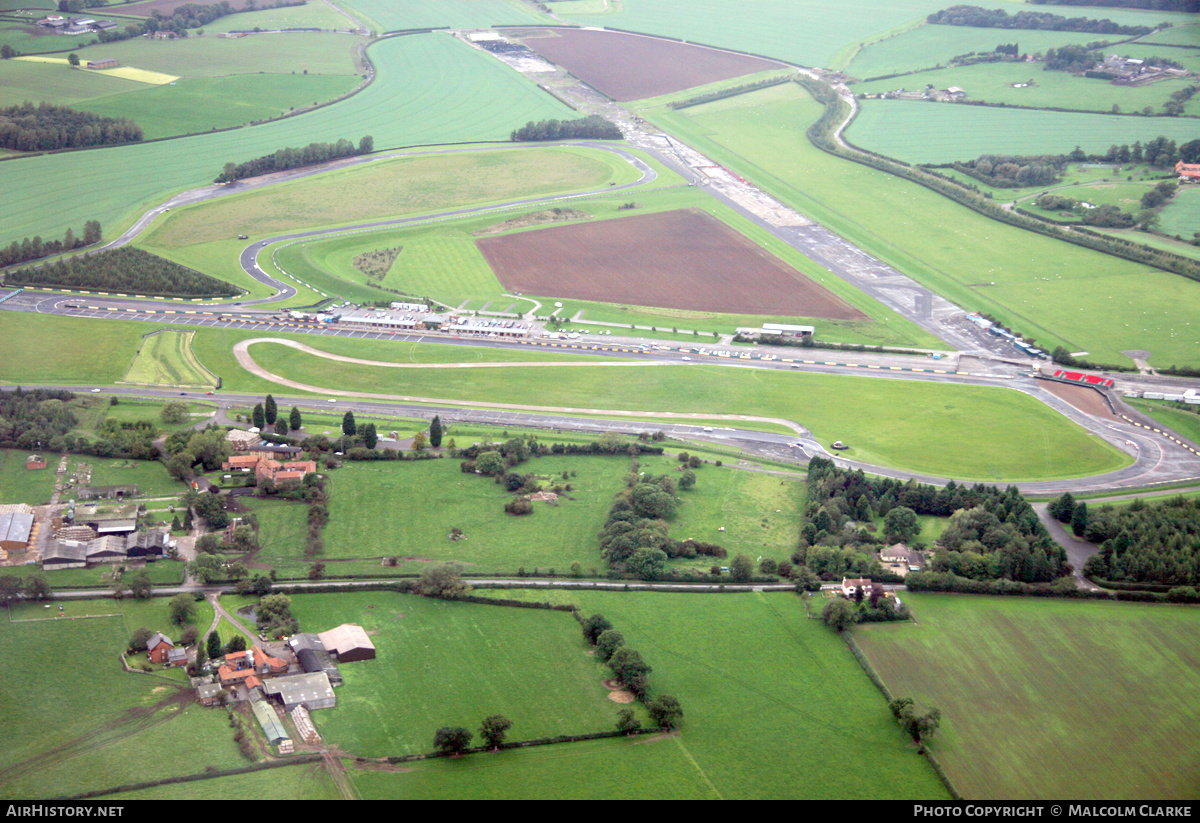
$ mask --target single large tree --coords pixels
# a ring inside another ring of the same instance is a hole
[[[480,733],[485,745],[495,750],[501,745],[508,730],[512,725],[512,721],[503,715],[495,714],[484,719],[481,724]]]
[[[195,615],[195,599],[190,595],[185,593],[181,593],[172,598],[169,604],[169,612],[171,620],[176,624],[182,626],[192,620]]]
[[[143,569],[133,577],[130,582],[130,592],[135,598],[142,599],[149,599],[152,594],[152,582],[147,572]]]
[[[278,409],[276,401],[270,393],[265,397],[264,405],[265,419],[267,424],[273,426],[277,420],[278,414]]]
[[[298,407],[293,407],[290,412],[289,425],[291,431],[296,431],[302,429],[302,417]]]
[[[857,618],[857,609],[851,602],[841,597],[835,597],[826,604],[822,611],[821,619],[827,625],[839,632],[843,631],[855,623]]]
[[[443,436],[443,427],[439,416],[435,415],[430,425],[428,439],[429,445],[434,448],[440,448]]]
[[[363,444],[368,449],[374,449],[378,441],[378,435],[375,423],[366,423],[363,428]]]
[[[469,747],[473,735],[469,730],[461,727],[442,727],[435,732],[434,745],[439,752],[452,755],[460,754]]]
[[[446,599],[454,599],[469,593],[471,587],[461,579],[461,567],[453,563],[444,563],[432,566],[426,569],[416,583],[415,587],[416,593],[429,597],[434,597]]]
[[[343,434],[348,437],[353,437],[357,432],[357,427],[354,416],[353,411],[348,411],[343,415],[342,428]]]
[[[600,635],[613,628],[611,622],[602,615],[597,613],[584,620],[582,624],[582,629],[584,637],[590,644],[595,645]]]
[[[663,694],[647,703],[646,707],[655,723],[660,727],[668,729],[676,729],[682,721],[683,711],[678,700],[669,694]]]
[[[884,528],[885,538],[888,543],[907,543],[913,540],[921,531],[921,525],[914,510],[904,506],[896,506],[889,510],[884,520]]]
[[[264,429],[266,425],[266,416],[264,407],[261,403],[255,405],[252,414],[252,422],[254,426],[260,430]]]
[[[177,425],[186,421],[189,416],[189,409],[187,403],[180,401],[172,401],[164,404],[160,412],[160,418],[162,422],[168,425]]]

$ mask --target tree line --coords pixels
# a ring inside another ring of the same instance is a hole
[[[30,152],[112,145],[142,141],[143,129],[130,119],[106,117],[44,102],[35,106],[31,101],[0,109],[0,148]]]
[[[1029,0],[1030,3],[1040,5],[1092,6],[1143,9],[1159,11],[1189,12],[1193,13],[1200,12],[1200,0]]]
[[[77,238],[72,229],[68,228],[62,240],[43,241],[40,236],[28,237],[19,242],[14,240],[8,247],[0,247],[0,268],[27,262],[95,244],[103,237],[99,221],[92,220],[85,223],[83,238]]]
[[[79,256],[44,265],[11,271],[6,277],[6,284],[12,286],[31,286],[125,293],[156,296],[191,297],[233,297],[241,292],[230,284],[153,254],[131,247],[121,248]]]
[[[122,457],[145,460],[157,458],[158,452],[153,443],[156,433],[152,424],[141,422],[104,421],[94,436],[72,435],[71,431],[78,427],[79,421],[69,405],[76,397],[70,392],[41,389],[24,390],[19,387],[12,391],[0,392],[0,447],[93,455],[103,457]],[[115,405],[118,401],[113,397],[109,402]]]
[[[1109,19],[1095,19],[1083,17],[1068,18],[1047,12],[1021,11],[1011,15],[1001,9],[990,10],[970,5],[957,5],[928,15],[927,22],[934,24],[989,28],[1022,29],[1112,34],[1139,36],[1153,32],[1154,28],[1143,26],[1128,26],[1120,25]]]
[[[550,141],[576,139],[621,140],[623,136],[619,128],[614,124],[598,115],[592,115],[581,119],[560,121],[556,119],[543,120],[536,123],[530,121],[523,127],[514,130],[510,136],[511,141],[516,142]]]
[[[370,154],[373,150],[373,137],[368,135],[361,138],[357,147],[348,139],[342,138],[335,143],[312,143],[302,148],[287,147],[270,154],[239,164],[231,162],[226,163],[222,172],[213,182],[218,183],[228,183],[248,177],[312,165],[351,156]]]

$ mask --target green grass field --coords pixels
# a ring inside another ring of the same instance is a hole
[[[1173,93],[1193,82],[1187,78],[1176,78],[1142,86],[1116,86],[1105,80],[1093,79],[1057,71],[1042,71],[1041,64],[1015,63],[989,63],[922,72],[889,79],[854,84],[851,89],[856,93],[877,94],[900,89],[923,90],[928,83],[941,90],[953,86],[962,88],[970,101],[1038,108],[1053,107],[1093,112],[1110,110],[1115,104],[1123,112],[1139,112],[1147,105],[1158,111]],[[1024,125],[1047,129],[1047,134],[1032,136],[1027,140],[1030,149],[1017,152],[1008,149],[980,152],[1033,154],[1069,152],[1074,147],[1060,148],[1071,137],[1089,153],[1102,153],[1113,143],[1145,142],[1163,133],[1177,140],[1184,124],[1166,124],[1157,132],[1164,119],[1120,118],[1121,122],[1063,122],[1042,118],[1027,124],[1023,113],[1006,112],[1003,118],[1006,130],[997,132],[997,139],[1012,143]],[[871,130],[869,117],[848,132],[852,140],[876,151],[880,137]],[[986,136],[992,120],[981,126],[964,114],[963,128],[969,132],[958,138],[974,145]],[[925,134],[913,135],[912,148],[904,147],[910,153],[923,151]],[[864,101],[864,112],[875,108],[877,103],[896,101]],[[934,163],[954,159],[970,159],[976,155],[952,155]],[[905,109],[906,115],[918,120],[928,115]],[[895,111],[885,115],[889,120],[898,117]],[[1007,35],[1015,38],[1019,32],[1005,30]],[[1022,88],[1014,86],[1032,81],[1032,85]],[[1045,149],[1035,140],[1046,140]],[[1139,137],[1126,137],[1133,132]]]
[[[525,25],[550,22],[550,18],[538,14],[526,4],[510,0],[441,0],[434,6],[415,0],[348,0],[345,5],[373,22],[380,32],[398,31],[428,27],[448,27],[456,29],[486,28],[497,25]]]
[[[6,226],[4,242],[32,235],[58,236],[70,225],[80,232],[85,221],[98,218],[109,237],[150,206],[178,191],[209,184],[226,162],[242,162],[288,146],[301,147],[315,141],[357,140],[364,135],[373,135],[377,151],[392,147],[506,139],[514,126],[527,121],[569,116],[570,110],[492,58],[442,33],[385,39],[368,50],[378,69],[374,83],[347,100],[300,116],[232,132],[105,149],[103,163],[96,163],[93,152],[76,152],[0,163],[0,187],[9,195],[0,207],[0,225]]]
[[[122,382],[128,384],[177,388],[209,389],[216,388],[217,383],[213,376],[199,363],[191,347],[195,332],[163,331],[148,336],[135,356]]]
[[[1200,785],[1196,742],[1191,732],[1199,717],[1194,639],[1200,624],[1200,612],[1195,607],[909,594],[905,599],[917,615],[917,625],[869,625],[854,629],[859,645],[892,693],[942,710],[942,726],[931,746],[956,788],[965,798],[1048,799],[1196,799]]]
[[[1182,188],[1160,213],[1158,229],[1167,234],[1181,237],[1185,240],[1192,240],[1196,232],[1200,232],[1200,187],[1190,186]]]
[[[256,27],[269,31],[292,28],[348,29],[351,25],[351,21],[331,4],[320,2],[310,2],[300,6],[295,6],[241,13],[220,18],[205,25],[205,32],[251,31]],[[256,37],[254,41],[269,39],[264,37]]]
[[[1182,437],[1187,438],[1196,443],[1200,443],[1200,415],[1176,408],[1171,404],[1160,401],[1137,399],[1126,399],[1125,402],[1150,416],[1161,424],[1173,430]]]
[[[378,654],[375,660],[340,665],[345,682],[338,692],[338,707],[313,713],[322,735],[345,751],[373,757],[432,751],[435,730],[443,726],[463,726],[478,734],[480,720],[499,712],[514,721],[507,738],[520,740],[552,735],[606,731],[614,726],[619,706],[608,699],[601,681],[612,675],[591,657],[578,625],[569,613],[446,602],[388,592],[293,596],[293,610],[305,631],[323,631],[345,622],[356,622],[369,632]]]
[[[485,397],[491,402],[599,410],[666,411],[705,414],[740,414],[796,420],[823,442],[847,441],[852,459],[961,479],[1026,479],[1076,476],[1125,466],[1130,459],[1082,431],[1030,397],[1014,391],[903,380],[888,380],[695,365],[630,368],[523,369],[519,368],[398,370],[344,363],[336,385],[343,390],[444,399],[472,400]],[[252,348],[253,358],[270,373],[315,386],[330,386],[325,360],[265,342]],[[971,442],[971,450],[945,450],[945,442]],[[920,408],[923,413],[896,418],[895,408]],[[622,397],[613,397],[612,381],[620,381]]]
[[[993,52],[997,45],[1018,42],[1022,53],[1033,53],[1070,44],[1085,44],[1099,39],[1096,34],[1029,30],[1008,30],[924,24],[918,27],[870,45],[858,52],[845,71],[854,78],[865,79],[884,75],[927,69],[946,63],[953,57],[973,52],[980,53]],[[914,88],[908,77],[900,77],[886,82]],[[854,85],[854,91],[860,91],[860,86]]]
[[[43,505],[49,503],[53,493],[58,456],[39,451],[35,453],[46,458],[47,465],[46,469],[26,469],[26,459],[36,452],[22,450],[0,449],[0,503],[21,503],[29,505]]]
[[[172,773],[202,772],[209,763],[226,768],[239,765],[240,756],[222,712],[201,712],[195,707],[185,709],[170,698],[176,691],[175,681],[121,671],[119,657],[134,629],[144,625],[178,637],[178,629],[169,626],[166,598],[149,601],[93,601],[65,604],[65,617],[56,617],[58,610],[34,604],[17,607],[0,624],[0,652],[7,662],[0,703],[8,720],[2,735],[0,795],[7,799],[37,799],[143,780],[148,772],[161,774],[162,748],[183,736],[194,743],[172,755]],[[198,603],[197,625],[207,625],[213,610]],[[43,654],[48,645],[58,649],[60,654]],[[62,710],[66,700],[74,710]]]
[[[820,108],[799,88],[789,84],[678,112],[649,115],[791,205],[968,310],[987,311],[1045,347],[1060,345],[1117,363],[1122,349],[1148,348],[1156,364],[1196,362],[1200,339],[1187,325],[1200,311],[1200,288],[1194,281],[1046,238],[982,217],[924,188],[818,151],[804,138],[804,130],[820,115]],[[1111,313],[1116,300],[1123,306],[1121,323],[1096,323],[1095,318]],[[1003,111],[929,104],[914,111]]]
[[[1110,146],[1148,141],[1162,135],[1181,143],[1195,138],[1196,122],[1185,118],[1164,118],[1012,109],[898,100],[867,100],[861,102],[861,112],[846,132],[846,138],[857,146],[911,163],[939,163],[970,160],[984,154],[1068,154],[1078,145],[1087,153],[1104,153]],[[917,79],[904,78],[909,88]],[[992,66],[982,66],[978,68],[1000,72]],[[1034,88],[1014,91],[1038,91]]]

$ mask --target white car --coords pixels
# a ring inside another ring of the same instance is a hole
[[[90,391],[93,393],[99,393],[100,391],[100,389],[98,388],[94,388]]]
[[[693,359],[689,356],[684,356],[682,359],[682,360],[687,361],[689,361]]]
[[[335,403],[336,401],[335,399],[331,398],[327,400],[330,403]]]

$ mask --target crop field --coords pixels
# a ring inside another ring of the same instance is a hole
[[[515,199],[603,187],[611,182],[630,182],[638,177],[632,167],[605,152],[580,148],[563,149],[538,147],[424,153],[375,161],[245,193],[235,193],[173,213],[147,236],[145,243],[164,248],[177,248],[236,236],[240,231],[257,236],[392,217],[424,214],[457,207],[475,206]],[[356,195],[348,200],[343,194],[352,188]]]
[[[390,369],[346,363],[338,371],[337,387],[343,391],[467,401],[486,397],[489,402],[564,407],[581,411],[616,410],[694,413],[699,415],[742,414],[793,420],[810,429],[822,443],[840,439],[852,445],[847,457],[957,479],[1046,479],[1108,471],[1129,464],[1130,458],[1090,435],[1030,397],[1014,391],[903,380],[886,380],[700,365],[587,368]],[[254,346],[252,357],[270,373],[315,386],[329,387],[328,366],[322,358],[298,355],[294,350],[268,342]],[[970,450],[944,450],[945,442],[973,443]],[[896,408],[921,408],[921,415],[895,416]],[[621,385],[620,396],[613,396],[612,385]]]
[[[371,46],[369,54],[379,67],[374,82],[363,91],[342,102],[306,114],[242,130],[190,137],[185,142],[167,141],[105,149],[103,164],[87,151],[30,158],[0,164],[0,187],[9,195],[0,207],[0,224],[6,227],[4,241],[34,235],[57,236],[70,225],[80,229],[87,220],[98,219],[109,233],[174,192],[210,183],[226,162],[238,162],[269,154],[282,147],[372,135],[377,150],[398,146],[506,139],[514,126],[527,121],[570,115],[570,110],[497,61],[442,33],[385,39]],[[154,167],[155,174],[140,173]]]
[[[477,244],[508,291],[577,299],[703,311],[725,311],[744,314],[774,314],[856,320],[867,317],[705,213],[687,210],[544,229],[477,240]]]
[[[905,599],[917,615],[917,624],[871,625],[854,629],[860,647],[893,694],[913,697],[919,706],[941,708],[943,724],[931,746],[957,790],[966,798],[1043,799],[1081,797],[1096,799],[1194,799],[1200,795],[1200,751],[1191,730],[1200,718],[1195,692],[1200,683],[1193,641],[1200,626],[1200,610],[1187,606],[1061,601],[910,593]],[[982,690],[964,684],[987,684]]]
[[[122,383],[142,385],[208,389],[217,387],[215,379],[198,361],[191,347],[194,332],[164,331],[146,338],[130,366]]]
[[[340,665],[344,680],[337,707],[314,713],[322,735],[347,753],[375,757],[432,751],[435,730],[443,726],[462,726],[476,732],[483,717],[499,713],[514,721],[507,739],[518,740],[561,734],[580,734],[611,729],[621,706],[611,701],[601,682],[610,676],[609,670],[591,657],[575,620],[565,612],[448,602],[389,592],[293,596],[293,610],[305,631],[320,632],[345,622],[356,622],[369,632],[378,654],[375,660]]]
[[[1160,214],[1158,229],[1166,234],[1177,235],[1186,240],[1191,240],[1196,232],[1200,232],[1200,186],[1183,186]]]
[[[693,87],[781,67],[771,61],[673,42],[608,31],[573,29],[539,31],[522,39],[527,46],[615,100],[626,101],[655,97]]]
[[[1184,365],[1197,362],[1200,340],[1193,318],[1200,314],[1200,285],[1185,278],[1056,241],[980,216],[922,187],[822,153],[805,140],[804,130],[820,116],[821,108],[793,83],[678,112],[649,115],[789,204],[966,309],[989,312],[1046,347],[1062,345],[1072,351],[1089,350],[1098,361],[1118,362],[1121,350],[1149,349],[1154,363]],[[977,112],[1003,111],[950,105],[914,105],[911,110],[935,114],[951,109]],[[1116,300],[1122,306],[1120,323],[1095,322],[1115,312]]]
[[[133,93],[111,96],[75,106],[80,110],[107,117],[128,117],[142,127],[146,139],[205,132],[284,116],[293,110],[338,97],[354,89],[360,80],[354,75],[287,75],[238,75],[216,78],[183,78],[176,83]]]
[[[516,0],[441,0],[434,6],[420,0],[348,0],[346,5],[366,18],[381,32],[387,32],[430,27],[449,27],[453,29],[487,28],[498,25],[524,25],[547,21],[549,19],[536,13],[527,5]]]
[[[913,21],[945,7],[943,0],[907,0],[881,5],[870,0],[854,0],[838,4],[834,15],[822,0],[801,0],[785,3],[768,0],[751,0],[732,6],[719,0],[625,0],[621,12],[601,15],[559,12],[564,19],[586,26],[599,26],[684,39],[689,42],[738,50],[807,66],[828,66],[842,46],[854,44]]]
[[[863,100],[860,113],[846,133],[847,139],[857,146],[911,163],[938,163],[973,159],[983,154],[1068,154],[1078,145],[1087,153],[1102,153],[1112,146],[1150,140],[1162,135],[1181,143],[1193,139],[1196,133],[1196,122],[1185,118],[1146,118],[1131,116],[1028,110],[1015,112],[1010,109],[952,104],[933,104],[920,101],[886,100]]]
[[[878,94],[898,89],[923,90],[928,83],[941,90],[954,85],[965,90],[968,101],[1038,108],[1052,107],[1090,112],[1106,112],[1118,105],[1118,111],[1139,112],[1148,106],[1157,111],[1171,98],[1171,94],[1193,83],[1193,78],[1175,78],[1141,86],[1119,86],[1104,80],[1073,75],[1067,72],[1040,70],[1040,64],[1000,62],[949,68],[854,84],[851,88],[855,93]],[[1160,128],[1164,118],[1147,119],[1128,115],[1117,125],[1110,116],[1103,121],[1049,126],[1054,132],[1048,139],[1061,141],[1068,130],[1077,134],[1076,143],[1090,153],[1102,153],[1112,144],[1131,143],[1139,139],[1144,143],[1164,132],[1174,139],[1182,132],[1178,123]],[[878,103],[916,102],[925,105],[924,101],[872,101],[864,101],[864,110],[875,108]],[[1007,112],[1003,119],[1024,122],[1024,113]],[[1061,150],[1055,145],[1052,151],[1029,151],[1021,153],[1068,153],[1073,147]],[[1102,135],[1113,132],[1111,141]],[[1139,134],[1138,138],[1127,138],[1130,133]],[[1052,118],[1037,123],[1055,123]],[[1017,84],[1031,84],[1018,89]],[[1194,122],[1190,132],[1197,131]],[[1001,135],[1007,139],[1012,132]],[[955,157],[945,159],[971,159]]]
[[[1011,30],[924,24],[918,27],[870,45],[858,52],[845,71],[855,78],[864,79],[903,72],[911,72],[945,64],[950,58],[971,52],[992,53],[997,45],[1017,42],[1022,53],[1035,53],[1071,44],[1085,44],[1097,40],[1097,34],[1030,30]],[[899,77],[887,82],[917,88],[907,77]]]
[[[0,86],[0,106],[18,105],[26,101],[39,102],[44,100],[64,105],[72,105],[102,97],[121,94],[148,88],[144,85],[95,71],[74,71],[65,66],[41,62],[17,59],[4,61],[0,66],[0,74],[4,81]]]

